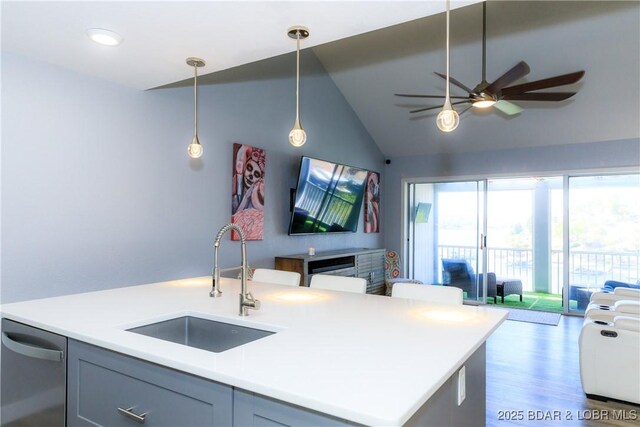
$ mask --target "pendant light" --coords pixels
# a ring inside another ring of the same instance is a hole
[[[299,73],[300,51],[300,39],[306,39],[309,35],[309,31],[306,27],[300,26],[295,26],[288,29],[288,37],[296,39],[297,48],[296,49],[296,118],[292,129],[289,135],[289,143],[295,147],[299,147],[305,144],[307,137],[306,133],[302,127],[300,122],[299,111],[299,84],[300,80]]]
[[[194,57],[190,57],[186,59],[186,63],[194,68],[194,136],[192,140],[188,147],[188,153],[190,157],[195,159],[201,157],[203,153],[203,148],[199,141],[198,136],[197,115],[198,117],[197,90],[197,68],[205,66],[205,61],[202,59]]]
[[[449,40],[450,14],[450,0],[446,0],[446,93],[445,102],[442,111],[438,114],[436,123],[439,129],[444,132],[450,132],[456,129],[459,123],[459,115],[453,108],[451,104],[449,91],[450,87],[449,81],[450,77],[450,58],[449,60],[450,52]]]

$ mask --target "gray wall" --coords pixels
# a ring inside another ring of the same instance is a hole
[[[6,303],[29,299],[210,274],[213,238],[218,229],[230,220],[231,162],[233,141],[265,148],[267,157],[264,241],[248,242],[249,259],[253,266],[273,267],[273,256],[305,252],[310,245],[318,250],[351,247],[382,247],[382,234],[364,235],[361,219],[358,233],[346,235],[291,237],[287,236],[289,188],[295,186],[300,155],[308,155],[379,171],[385,167],[381,153],[311,51],[302,52],[301,115],[309,140],[301,150],[290,147],[286,138],[295,118],[293,60],[291,54],[279,58],[292,73],[256,79],[232,79],[200,87],[200,140],[205,149],[202,161],[190,161],[185,150],[192,136],[192,88],[185,86],[142,92],[10,54],[2,55],[2,262],[0,302]],[[226,241],[221,250],[221,265],[239,264],[239,243]],[[251,66],[259,75],[260,63]]]
[[[553,174],[561,174],[568,171],[575,171],[627,167],[637,171],[640,164],[640,139],[624,140],[525,148],[458,154],[441,154],[426,156],[396,157],[391,159],[392,163],[384,168],[386,186],[385,199],[385,214],[382,219],[382,228],[384,232],[384,245],[389,249],[400,250],[402,245],[401,215],[402,197],[402,180],[410,178],[448,178],[465,177],[477,179],[500,176],[533,176],[546,173]]]

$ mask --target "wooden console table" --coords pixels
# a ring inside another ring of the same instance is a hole
[[[275,269],[280,270],[298,272],[301,276],[300,286],[309,286],[311,277],[315,274],[337,275],[351,277],[358,277],[367,279],[367,293],[376,294],[384,294],[384,263],[385,249],[350,248],[341,250],[318,252],[314,255],[302,254],[287,256],[275,257]]]

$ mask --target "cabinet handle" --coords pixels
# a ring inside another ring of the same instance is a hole
[[[135,413],[131,411],[135,408],[131,407],[126,409],[119,407],[117,409],[119,413],[139,423],[144,424],[147,413],[144,413],[140,415],[135,414]]]

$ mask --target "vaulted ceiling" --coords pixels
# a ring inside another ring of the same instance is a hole
[[[432,72],[445,72],[444,1],[391,1],[219,2],[2,2],[2,48],[143,90],[185,80],[193,74],[183,61],[188,56],[200,56],[208,60],[203,83],[241,77],[244,69],[248,79],[255,61],[278,65],[271,58],[294,51],[296,44],[286,37],[286,27],[296,24],[309,25],[312,35],[302,46],[311,47],[385,156],[408,156],[612,140],[640,137],[640,3],[624,1],[489,1],[487,8],[487,78],[490,82],[522,59],[530,65],[532,71],[521,83],[584,69],[587,75],[579,83],[554,90],[578,90],[576,97],[557,103],[517,102],[525,111],[509,117],[493,109],[464,112],[457,130],[447,135],[438,131],[434,123],[437,109],[427,114],[409,114],[412,108],[440,103],[394,97],[394,93],[444,94],[444,81]],[[471,88],[481,80],[482,7],[478,0],[452,1],[451,28],[451,71],[453,76]],[[118,48],[97,49],[83,34],[88,27],[106,27],[122,33],[126,41]],[[461,90],[452,86],[452,95],[467,95]],[[303,122],[314,120],[303,113]]]
[[[555,91],[578,91],[577,95],[563,102],[514,102],[525,110],[516,116],[507,116],[493,108],[485,110],[471,109],[462,115],[459,127],[452,133],[441,133],[434,124],[438,109],[425,113],[410,114],[408,110],[431,105],[443,105],[440,100],[419,100],[395,97],[393,93],[445,94],[445,82],[433,72],[445,72],[445,14],[433,16],[315,47],[315,52],[380,148],[386,156],[409,156],[448,152],[464,152],[635,138],[640,137],[640,4],[636,2],[601,2],[494,1],[487,3],[487,79],[490,83],[522,59],[530,65],[531,73],[519,82],[532,81],[580,70],[587,72],[578,84],[551,89]],[[451,12],[451,75],[471,88],[480,82],[482,73],[482,4],[476,4]],[[467,95],[462,89],[452,86],[451,95]]]
[[[206,60],[207,66],[201,71],[209,73],[268,58],[295,50],[295,44],[287,35],[287,29],[295,24],[310,27],[311,34],[302,47],[309,47],[442,12],[445,1],[243,1],[226,0],[200,1],[7,1],[2,0],[2,49],[32,57],[139,89],[153,88],[190,77],[193,71],[184,63],[187,57],[196,56]],[[96,46],[84,35],[88,28],[104,28],[119,33],[125,40],[118,48]],[[462,7],[482,0],[452,0],[452,8]]]

